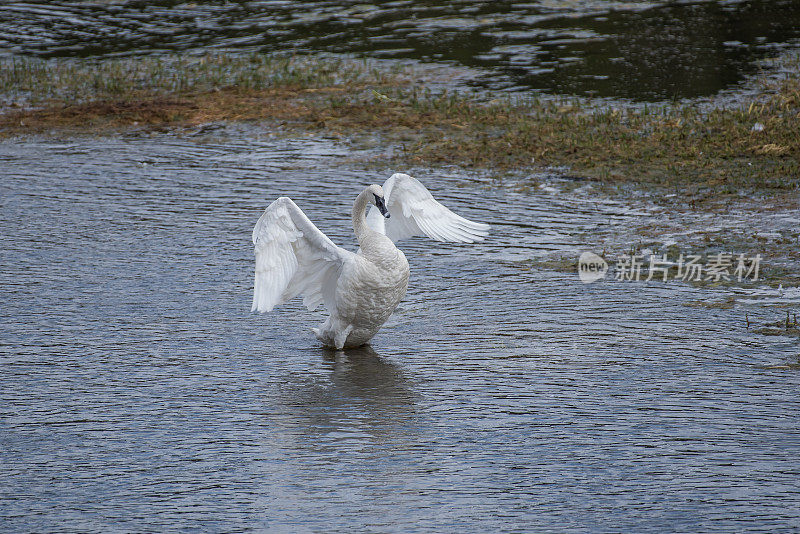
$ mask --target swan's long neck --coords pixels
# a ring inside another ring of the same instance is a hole
[[[367,225],[366,218],[366,212],[370,197],[373,193],[368,188],[358,195],[353,206],[352,218],[354,230],[359,243],[361,255],[380,268],[391,270],[397,269],[404,259],[398,260],[398,254],[403,256],[388,237]]]
[[[367,225],[366,220],[366,213],[370,191],[366,189],[357,196],[354,202],[352,213],[352,221],[355,234],[360,244],[362,244],[362,239],[370,229]]]

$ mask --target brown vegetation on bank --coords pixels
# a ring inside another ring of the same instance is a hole
[[[278,122],[286,129],[322,130],[357,139],[363,133],[380,133],[387,146],[401,147],[388,157],[403,165],[454,165],[502,170],[568,166],[570,173],[607,183],[628,182],[692,189],[711,188],[717,193],[732,193],[742,189],[790,193],[800,189],[800,75],[766,87],[757,99],[720,109],[704,110],[688,105],[665,105],[653,107],[588,107],[577,102],[545,100],[504,95],[487,103],[465,93],[433,94],[418,90],[401,71],[382,72],[372,68],[305,60],[296,62],[254,56],[236,61],[216,55],[189,62],[148,64],[146,59],[113,64],[80,65],[36,64],[31,76],[17,64],[11,74],[7,64],[0,71],[0,85],[8,92],[15,80],[29,83],[22,93],[35,96],[36,109],[10,110],[0,116],[0,131],[5,136],[61,130],[100,132],[129,127],[191,126],[208,122],[252,120]],[[82,101],[72,104],[77,95],[83,95]],[[37,92],[37,83],[47,89]]]

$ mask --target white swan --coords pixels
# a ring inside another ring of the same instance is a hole
[[[416,179],[405,174],[395,173],[382,185],[369,185],[356,197],[352,211],[353,227],[360,246],[357,253],[350,252],[336,245],[311,222],[289,197],[280,197],[267,208],[254,227],[253,240],[255,247],[255,280],[252,311],[266,312],[296,296],[302,295],[304,303],[310,311],[323,302],[330,315],[323,324],[313,330],[318,339],[328,346],[338,349],[356,347],[367,343],[387,320],[404,296],[407,288],[409,269],[406,257],[392,242],[411,236],[424,235],[440,241],[471,242],[483,239],[488,233],[489,225],[470,221],[455,214],[434,199],[430,192]],[[374,205],[366,217],[367,203]]]

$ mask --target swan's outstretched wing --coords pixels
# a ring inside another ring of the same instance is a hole
[[[303,295],[305,305],[312,311],[323,301],[332,313],[336,284],[341,267],[354,254],[337,246],[309,220],[299,207],[288,197],[280,197],[267,208],[254,227],[252,236],[255,247],[255,280],[252,310],[268,311],[298,295]]]
[[[470,221],[454,213],[434,199],[424,185],[414,178],[405,174],[395,173],[383,185],[387,209],[392,217],[385,219],[375,207],[370,208],[367,218],[367,223],[374,230],[385,234],[394,242],[413,236],[424,235],[439,241],[464,242],[481,241],[488,233],[489,225]]]

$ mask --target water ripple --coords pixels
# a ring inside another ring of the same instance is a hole
[[[537,530],[584,531],[607,525],[626,531],[792,530],[798,528],[798,373],[763,366],[798,361],[796,340],[762,336],[743,327],[738,309],[712,310],[682,305],[702,295],[727,292],[671,283],[580,282],[575,274],[520,267],[520,260],[584,246],[578,235],[594,225],[626,225],[640,216],[633,209],[534,188],[528,191],[446,173],[417,173],[440,200],[461,214],[495,225],[490,240],[469,247],[412,239],[403,245],[413,269],[408,296],[370,348],[341,354],[325,352],[306,329],[322,318],[295,301],[267,315],[251,315],[252,267],[251,228],[265,206],[278,195],[290,195],[334,241],[355,249],[347,211],[359,188],[390,175],[341,165],[342,148],[324,140],[261,140],[232,134],[229,142],[175,137],[5,141],[0,145],[4,284],[0,290],[0,522],[7,531],[319,530],[342,532],[354,529],[469,532]],[[750,317],[767,317],[770,311],[751,305]]]
[[[653,101],[712,95],[736,85],[759,71],[759,60],[796,46],[800,31],[800,11],[795,0],[768,0],[674,2],[629,0],[609,1],[587,0],[565,2],[493,0],[412,3],[382,0],[368,5],[350,0],[295,2],[256,1],[244,2],[175,2],[170,0],[89,2],[30,0],[4,2],[0,9],[0,54],[31,55],[42,57],[76,57],[157,54],[205,50],[351,54],[396,60],[441,63],[465,69],[477,85],[510,90],[535,90],[568,95],[574,94]]]

